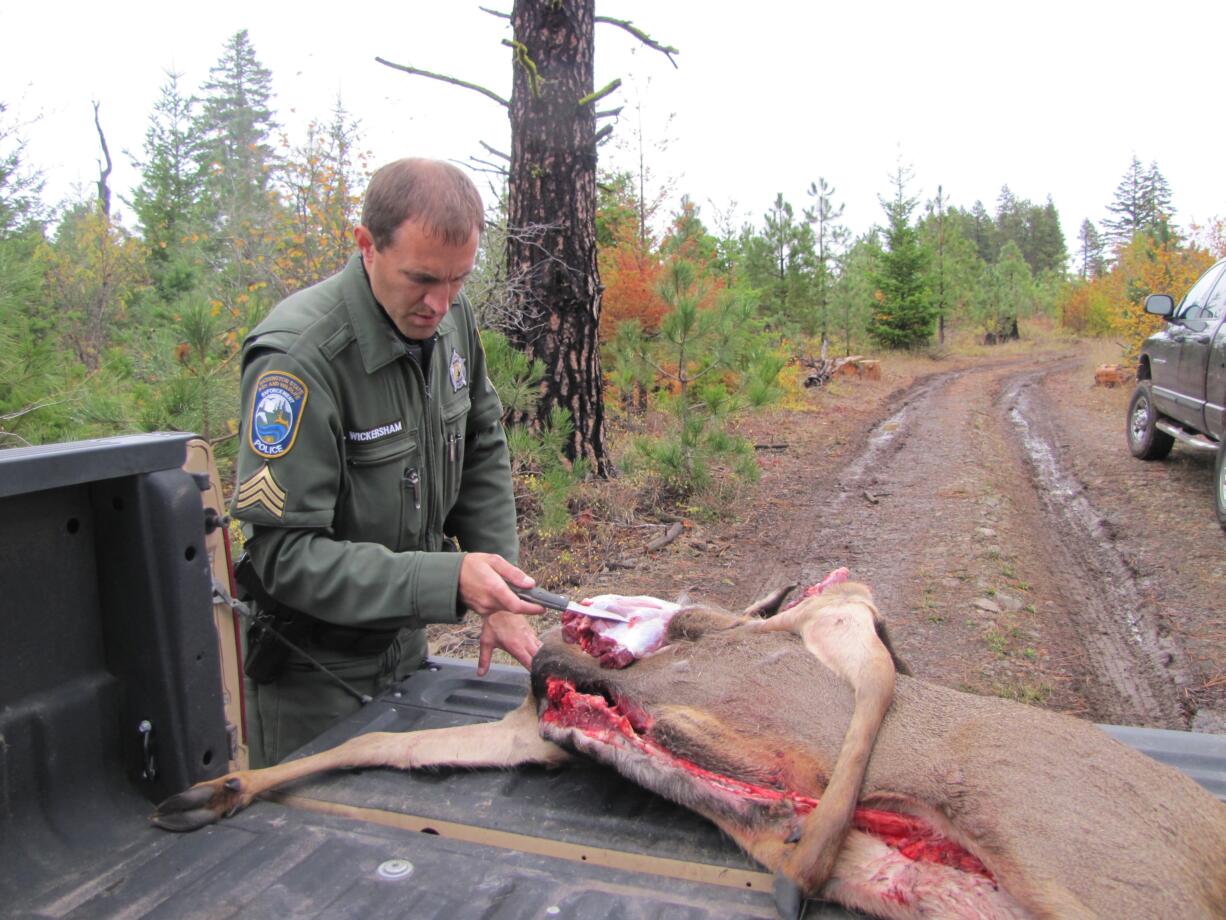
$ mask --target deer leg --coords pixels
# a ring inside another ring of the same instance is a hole
[[[867,588],[850,582],[819,598],[813,598],[769,620],[747,625],[754,631],[791,631],[800,636],[811,653],[824,665],[849,683],[854,693],[854,710],[820,804],[804,819],[795,847],[784,859],[780,871],[807,892],[815,892],[829,878],[851,822],[875,739],[894,693],[895,673],[892,655],[877,634],[878,615]]]
[[[276,787],[315,774],[336,769],[375,766],[405,769],[445,766],[478,767],[507,767],[529,763],[552,765],[570,761],[571,755],[560,747],[539,737],[536,701],[530,692],[523,704],[496,722],[411,732],[378,732],[360,735],[324,752],[261,769],[238,771],[195,786],[162,802],[151,820],[158,826],[171,831],[190,831],[230,816],[250,804],[253,799]]]

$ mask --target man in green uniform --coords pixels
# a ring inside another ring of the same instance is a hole
[[[471,308],[459,291],[473,268],[483,221],[483,206],[473,183],[455,166],[410,158],[380,168],[368,185],[355,254],[340,273],[281,302],[244,341],[242,431],[233,512],[243,523],[252,576],[306,652],[360,693],[372,695],[418,668],[426,652],[424,624],[457,622],[467,608],[483,618],[478,674],[486,673],[493,648],[502,648],[527,667],[540,642],[524,617],[543,610],[514,596],[506,583],[530,588],[534,581],[514,565],[519,553],[511,476],[498,396],[490,384]],[[278,761],[360,704],[353,693],[299,654],[295,653],[249,686],[249,738],[254,765]],[[453,537],[462,552],[448,552]]]

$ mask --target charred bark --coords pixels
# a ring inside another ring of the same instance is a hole
[[[523,280],[513,287],[519,319],[508,332],[514,345],[544,364],[546,373],[535,418],[520,420],[542,425],[556,406],[568,410],[575,428],[566,451],[571,460],[585,458],[599,477],[612,474],[612,465],[606,453],[603,390],[598,335],[601,300],[595,233],[597,144],[594,81],[594,0],[516,0],[512,15],[515,63],[511,102],[512,142],[509,175],[507,277]]]

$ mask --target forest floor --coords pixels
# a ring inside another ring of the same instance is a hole
[[[897,651],[917,677],[972,692],[1008,697],[1103,722],[1226,733],[1226,537],[1215,520],[1211,489],[1213,457],[1176,448],[1165,462],[1135,461],[1125,445],[1124,422],[1131,387],[1096,388],[1094,367],[1121,359],[1111,342],[1024,335],[1022,342],[935,357],[886,355],[881,380],[838,380],[746,421],[740,431],[758,445],[762,477],[689,507],[638,491],[629,477],[586,489],[575,521],[564,536],[525,539],[521,563],[545,587],[579,597],[604,593],[688,596],[737,611],[782,584],[812,584],[840,565],[872,587]],[[477,623],[431,630],[432,653],[475,658]],[[681,536],[654,552],[645,546],[680,519]],[[557,622],[552,615],[538,619],[543,629]]]

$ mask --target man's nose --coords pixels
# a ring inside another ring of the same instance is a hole
[[[430,287],[423,299],[429,308],[437,313],[444,313],[448,309],[453,298],[453,286],[448,284],[435,284]]]

